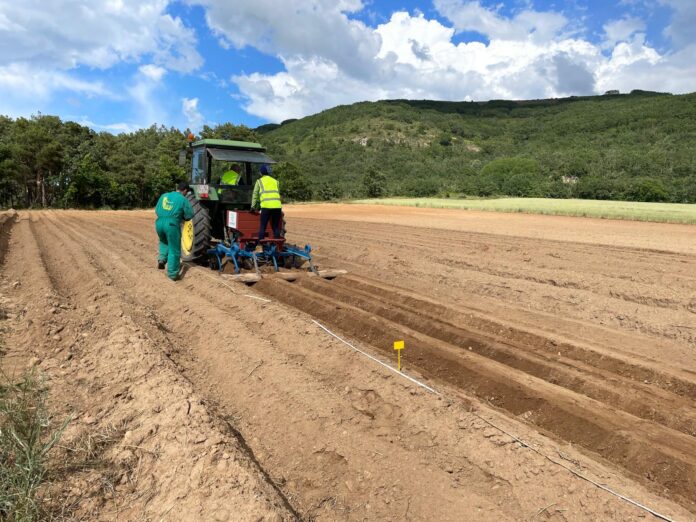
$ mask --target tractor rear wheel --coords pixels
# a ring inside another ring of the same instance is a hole
[[[210,247],[211,237],[211,223],[208,209],[201,204],[191,192],[186,195],[192,207],[194,212],[193,218],[189,221],[185,221],[182,229],[181,248],[181,258],[185,261],[192,261],[203,256]]]

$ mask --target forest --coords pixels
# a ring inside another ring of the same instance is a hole
[[[659,201],[696,203],[696,94],[673,95],[636,91],[630,94],[531,101],[452,102],[393,100],[340,106],[309,117],[252,129],[230,123],[203,127],[198,137],[260,141],[280,163],[277,167],[285,200],[326,200],[363,197],[405,196],[478,197],[501,196]],[[186,146],[188,131],[156,125],[134,132],[114,135],[40,113],[30,118],[0,117],[0,207],[136,208],[153,206],[160,194],[187,177],[186,169],[178,166],[178,152]]]

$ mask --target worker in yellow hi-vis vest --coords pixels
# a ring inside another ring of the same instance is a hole
[[[264,239],[267,225],[270,219],[274,239],[279,239],[281,234],[282,208],[278,180],[273,177],[271,166],[264,164],[260,169],[261,176],[257,181],[255,185],[252,197],[252,209],[261,209],[260,223],[260,227],[258,235],[259,240]]]
[[[240,166],[237,164],[233,164],[229,170],[223,173],[221,180],[221,185],[229,185],[234,186],[238,185],[242,177],[241,172]]]

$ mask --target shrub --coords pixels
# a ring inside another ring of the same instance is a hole
[[[314,193],[315,198],[321,201],[327,201],[339,199],[341,196],[341,191],[339,187],[333,184],[323,183],[317,187]]]
[[[413,197],[431,197],[437,195],[441,189],[441,185],[437,180],[430,178],[426,178],[424,179],[408,179],[402,186],[399,195]]]
[[[448,133],[442,133],[439,139],[439,144],[442,146],[450,146],[452,143],[452,136]]]
[[[640,178],[632,181],[626,190],[625,195],[627,200],[650,202],[663,202],[669,200],[669,194],[665,188],[659,180],[647,178]]]
[[[364,175],[362,178],[362,185],[366,195],[371,198],[379,198],[385,196],[387,192],[386,188],[387,178],[383,173],[377,171],[373,168],[370,168]]]
[[[580,179],[576,186],[576,191],[577,197],[584,199],[610,200],[619,199],[623,196],[623,185],[619,182],[610,178],[604,178],[597,176],[591,176]]]
[[[481,177],[499,194],[522,197],[537,197],[544,196],[548,189],[548,182],[541,174],[540,166],[536,160],[525,158],[516,157],[514,158],[504,158],[493,160],[482,168]]]
[[[287,162],[279,164],[275,167],[274,171],[279,181],[282,199],[289,201],[308,201],[312,199],[312,188],[308,179],[300,170],[296,165]]]

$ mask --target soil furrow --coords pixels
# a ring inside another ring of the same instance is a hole
[[[495,360],[517,370],[525,372],[640,417],[678,430],[690,435],[696,435],[696,412],[692,394],[687,393],[686,400],[670,393],[660,393],[640,381],[640,386],[617,373],[563,359],[558,355],[566,346],[553,346],[545,339],[538,339],[536,344],[529,344],[514,337],[503,344],[495,335],[483,335],[456,326],[440,319],[448,316],[458,319],[457,314],[443,306],[433,305],[428,307],[424,301],[415,300],[416,307],[403,306],[409,299],[393,289],[385,300],[383,289],[374,294],[356,290],[365,285],[355,277],[331,284],[311,279],[302,281],[302,285],[333,299],[338,303],[344,302],[437,339]],[[689,388],[691,383],[680,381],[681,387],[696,390],[696,386]],[[664,404],[670,404],[673,410],[666,417]],[[635,368],[633,373],[647,374],[650,370]],[[672,383],[677,379],[661,376],[656,376]]]
[[[218,274],[194,268],[176,285],[155,269],[156,240],[151,212],[47,212],[32,228],[46,252],[40,256],[53,286],[81,302],[102,293],[168,355],[206,401],[209,411],[233,424],[270,480],[302,517],[331,520],[404,519],[404,503],[413,519],[527,519],[558,498],[564,498],[561,515],[568,519],[632,518],[615,499],[583,483],[583,498],[599,500],[603,508],[576,504],[572,475],[553,467],[538,473],[544,461],[466,413],[469,407],[494,416],[538,448],[593,468],[598,479],[659,506],[673,505],[656,497],[669,497],[696,513],[695,381],[688,344],[670,341],[669,319],[688,341],[692,255],[626,247],[607,248],[590,244],[368,223],[290,219],[291,240],[312,243],[320,263],[340,268],[349,265],[356,273],[331,283],[308,277],[293,284],[268,278],[252,289],[218,286]],[[440,401],[389,376],[331,339],[295,308],[354,339],[362,348],[392,357],[391,342],[399,337],[407,340],[406,364],[455,400]],[[275,300],[267,304],[243,297],[258,290]],[[616,474],[615,469],[651,488],[652,494]],[[627,316],[620,325],[605,319],[620,314]],[[652,331],[653,337],[637,335],[636,330]],[[560,446],[535,433],[550,434]],[[541,500],[541,490],[556,495]]]
[[[663,400],[671,402],[678,399],[672,393],[685,397],[688,408],[695,408],[696,382],[680,378],[646,366],[631,364],[624,360],[577,346],[567,342],[559,342],[506,325],[472,316],[471,310],[444,305],[402,289],[367,279],[350,276],[336,280],[335,286],[342,287],[395,309],[403,309],[419,315],[438,325],[456,328],[465,323],[467,333],[482,335],[489,339],[494,339],[543,355],[555,355],[560,354],[556,360],[590,372],[604,379],[614,376],[631,380],[644,385],[647,380],[651,386],[640,386],[645,391],[650,390],[653,385],[671,393],[661,396]],[[433,332],[437,334],[439,328],[433,328]],[[563,362],[567,359],[571,359],[573,363]],[[390,310],[382,308],[387,314]],[[427,325],[427,320],[420,323]],[[614,382],[612,386],[620,383]]]
[[[525,248],[500,246],[497,236],[488,236],[491,242],[475,248],[448,247],[458,238],[469,233],[434,230],[430,236],[435,243],[430,249],[421,249],[421,239],[412,237],[410,228],[391,225],[380,228],[373,224],[329,221],[308,226],[290,227],[294,234],[303,235],[315,247],[319,260],[337,266],[348,263],[363,275],[379,278],[403,286],[399,280],[411,276],[408,285],[424,293],[436,287],[439,294],[456,300],[469,293],[493,301],[513,303],[521,307],[604,326],[617,327],[626,331],[640,331],[652,336],[674,339],[696,347],[696,331],[688,327],[693,321],[694,274],[696,270],[696,259],[693,255],[677,254],[674,260],[653,259],[650,253],[643,252],[644,262],[636,263],[632,251],[608,257],[601,246],[601,256],[593,254],[593,245],[529,240]],[[452,260],[445,266],[439,262],[439,252]],[[490,275],[490,271],[504,273],[505,277]],[[382,237],[374,233],[383,229]]]
[[[349,335],[369,343],[377,349],[389,352],[392,339],[406,338],[411,346],[409,357],[423,373],[458,387],[551,433],[560,438],[581,446],[634,473],[647,482],[665,488],[687,505],[696,508],[696,440],[649,423],[643,423],[577,395],[559,393],[554,385],[547,389],[540,383],[523,378],[524,372],[508,372],[475,354],[461,353],[461,348],[439,342],[396,317],[384,319],[374,315],[373,311],[359,303],[350,303],[345,300],[336,300],[334,292],[323,292],[281,281],[264,280],[258,285],[265,294],[305,311]]]
[[[159,308],[163,304],[162,295],[152,291],[142,281],[142,270],[134,270],[134,266],[142,266],[146,258],[141,250],[132,249],[118,240],[111,242],[111,248],[118,248],[120,255],[111,257],[117,267],[112,267],[113,282],[110,277],[108,282],[132,297],[126,301],[137,310],[141,308],[143,301],[151,303],[152,308]],[[329,519],[342,518],[342,512],[349,512],[351,507],[340,502],[328,505],[320,499],[315,499],[315,493],[302,488],[298,491],[289,491],[289,495],[299,495],[305,516],[310,518],[316,514],[332,514]],[[222,329],[212,330],[208,327],[205,331],[192,332],[188,326],[167,324],[167,329],[174,335],[169,339],[177,348],[171,356],[177,360],[179,353],[185,352],[186,348],[176,339],[184,336],[190,341],[195,338],[200,343],[207,343],[212,347],[222,349],[222,345],[208,337],[212,333],[218,333],[220,341],[224,338]],[[219,290],[211,289],[206,285],[195,286],[187,285],[187,290],[191,290],[186,301],[192,309],[203,309],[216,296],[220,295]],[[77,220],[61,220],[62,234],[71,237],[76,243],[82,243],[90,237],[89,231],[96,233],[98,229],[92,224],[81,223]],[[327,470],[323,472],[324,478],[329,484],[349,477],[358,471],[347,472],[341,465],[333,471]],[[224,324],[226,312],[221,311],[208,316],[203,315],[191,317],[192,321],[199,320],[206,324]],[[93,250],[95,255],[92,259],[97,273],[102,274],[106,269],[98,259],[100,252],[104,258],[108,255],[108,249],[96,245]],[[314,488],[316,469],[310,469],[310,473],[298,476],[295,480],[300,482],[305,481]],[[181,360],[182,366],[194,371],[196,366],[200,366],[200,362],[190,359],[186,354]],[[473,479],[478,473],[475,467],[467,466],[469,470],[467,474]],[[138,260],[134,264],[122,262],[124,256],[133,257]],[[166,281],[176,293],[182,293],[180,286]],[[324,459],[324,450],[314,453],[320,460]],[[504,510],[511,518],[515,510],[510,507]],[[327,382],[335,386],[335,378],[323,378]],[[131,284],[138,274],[141,275],[139,284]],[[110,231],[103,231],[103,236],[117,236]],[[478,477],[488,483],[491,479],[482,474]],[[413,457],[406,456],[401,459],[405,462],[413,461]],[[341,437],[329,430],[326,436]],[[159,322],[166,324],[166,320],[160,318]],[[153,335],[158,334],[149,325]],[[147,321],[140,323],[147,327]],[[341,455],[348,455],[341,450]],[[287,468],[283,473],[290,473]],[[332,439],[328,437],[325,443]]]

